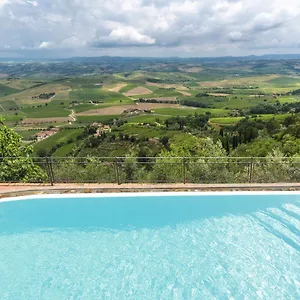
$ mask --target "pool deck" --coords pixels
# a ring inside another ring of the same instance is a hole
[[[157,192],[192,191],[202,192],[213,191],[296,191],[300,190],[300,183],[287,183],[265,184],[254,184],[256,183],[248,184],[124,184],[120,185],[114,184],[56,184],[52,186],[48,184],[4,184],[0,183],[0,198],[16,196],[20,196],[34,194],[53,194],[76,193],[103,193],[122,192],[120,193],[129,192]]]

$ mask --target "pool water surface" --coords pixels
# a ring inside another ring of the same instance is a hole
[[[155,194],[117,194],[62,196],[35,196],[0,202],[0,299],[269,299],[300,299],[300,194],[296,193],[175,193]]]

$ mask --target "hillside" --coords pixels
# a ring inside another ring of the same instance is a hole
[[[272,139],[285,155],[297,155],[297,147],[287,150],[286,142],[294,143],[293,138],[297,138],[298,114],[300,107],[300,70],[292,67],[296,61],[292,59],[272,60],[254,59],[226,59],[208,60],[194,59],[166,59],[165,61],[153,59],[94,59],[92,64],[80,59],[75,65],[74,60],[55,63],[55,73],[53,63],[30,63],[30,72],[24,75],[24,64],[18,63],[12,65],[1,63],[0,72],[8,76],[0,79],[0,117],[4,118],[6,124],[21,133],[27,143],[32,143],[36,155],[64,156],[68,155],[85,156],[115,156],[138,155],[142,151],[147,156],[161,155],[161,151],[170,149],[173,137],[193,135],[200,138],[210,137],[215,141],[220,140],[228,155],[256,155],[255,151],[250,150],[257,140]],[[87,133],[95,121],[100,126],[109,125],[110,131],[96,137]],[[59,128],[60,132],[40,142],[35,141],[36,134],[40,134],[52,128]],[[258,151],[266,156],[268,151]]]

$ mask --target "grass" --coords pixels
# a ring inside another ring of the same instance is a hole
[[[17,122],[26,117],[25,116],[25,115],[21,113],[7,113],[9,112],[4,113],[0,112],[0,118],[4,119],[4,123],[9,122]]]
[[[63,108],[57,105],[52,105],[50,104],[46,106],[37,107],[23,108],[22,111],[28,118],[41,118],[60,117],[67,117],[71,114],[70,110],[63,109]]]
[[[278,77],[280,78],[275,78],[268,81],[270,83],[276,86],[282,87],[286,86],[290,86],[292,87],[296,85],[300,85],[300,78],[290,77]]]
[[[223,109],[219,109],[201,108],[158,108],[160,109],[156,109],[153,111],[157,114],[171,116],[183,116],[194,115],[195,113],[200,114],[206,114],[204,113],[209,112],[214,116],[223,116],[227,114],[228,112],[227,110]]]
[[[5,100],[9,100],[14,99],[19,104],[43,104],[47,102],[50,102],[51,100],[47,100],[36,98],[34,97],[38,97],[40,94],[47,93],[56,93],[55,98],[58,99],[68,99],[69,95],[69,87],[61,84],[56,84],[48,83],[50,84],[46,84],[30,88],[26,90],[4,97]]]
[[[0,83],[0,97],[9,96],[7,95],[13,94],[19,92],[19,90],[14,88],[12,88],[6,85]]]
[[[214,124],[224,125],[228,125],[235,124],[239,121],[245,118],[243,117],[227,117],[223,118],[212,118],[211,117],[210,122]],[[273,117],[280,121],[284,120],[290,114],[275,114],[277,115],[271,114],[267,114],[265,115],[260,115],[252,117],[253,118],[258,120],[262,120],[267,121],[273,118]]]
[[[63,146],[59,148],[54,152],[53,156],[56,157],[65,157],[71,154],[73,149],[75,145],[75,141],[74,143],[71,143]]]
[[[298,96],[282,96],[277,99],[281,104],[286,103],[300,102],[300,97]]]
[[[79,90],[71,91],[70,94],[70,99],[82,102],[91,101],[103,101],[104,104],[107,104],[120,103],[121,100],[124,105],[127,102],[132,102],[132,100],[125,96],[119,93],[114,92],[106,91],[102,89],[88,89],[84,88]]]
[[[271,114],[268,114],[264,115],[260,115],[257,117],[255,118],[258,119],[266,121],[271,119],[274,118],[280,121],[283,121],[287,116],[288,118],[289,114],[275,114],[277,115]]]
[[[118,131],[124,132],[123,133],[125,134],[142,136],[150,138],[156,137],[159,138],[165,136],[171,137],[182,132],[179,131],[175,131],[167,130],[164,128],[158,127],[154,127],[148,128],[141,126],[137,127],[136,125],[128,124],[124,124]]]
[[[161,121],[163,121],[169,118],[168,116],[154,115],[140,115],[132,117],[131,117],[126,120],[130,123],[154,123],[158,118]]]
[[[45,83],[44,81],[38,81],[26,78],[21,78],[23,79],[6,79],[0,80],[0,83],[9,87],[10,88],[20,91],[28,89],[37,85],[39,85]]]
[[[0,112],[5,111],[18,110],[19,108],[19,107],[14,100],[3,100],[5,101],[0,101]]]
[[[83,112],[86,111],[93,109],[95,109],[98,107],[93,104],[80,104],[78,105],[77,105],[73,107],[69,108],[72,109],[77,113]]]
[[[100,122],[104,122],[106,121],[120,118],[120,115],[110,115],[100,116],[94,115],[96,116],[78,116],[76,117],[77,121],[75,122],[80,123],[87,123]]]
[[[210,122],[214,124],[227,125],[235,124],[239,121],[245,118],[243,117],[226,117],[224,118],[212,118],[211,117]]]
[[[25,139],[33,136],[37,133],[41,131],[39,130],[17,130],[15,131]]]
[[[171,97],[178,97],[183,95],[174,89],[169,89],[159,88],[155,90],[154,90],[152,95],[151,96],[147,95],[142,96],[142,97],[147,98],[152,98]]]
[[[135,84],[128,84],[128,85],[124,87],[121,89],[120,89],[119,93],[125,93],[139,86]]]

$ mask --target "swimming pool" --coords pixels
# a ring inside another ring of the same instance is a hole
[[[68,197],[63,195],[26,197],[19,201],[0,200],[0,299],[299,299],[300,293],[299,277],[300,257],[300,193],[286,193],[193,193],[78,195]]]

